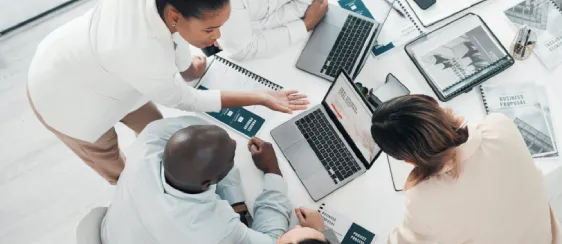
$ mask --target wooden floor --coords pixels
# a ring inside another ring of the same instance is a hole
[[[75,228],[79,220],[93,207],[109,205],[114,189],[87,167],[51,134],[39,124],[28,106],[25,95],[25,86],[27,70],[36,46],[43,37],[59,25],[83,13],[91,7],[96,0],[87,0],[77,6],[59,13],[47,20],[41,20],[38,25],[0,39],[0,154],[1,158],[0,163],[0,244],[41,244],[54,243],[58,244],[75,243]],[[121,126],[117,126],[121,144],[126,149],[134,139],[133,133]],[[562,213],[562,197],[553,197],[551,203],[558,213]],[[0,22],[4,22],[4,9],[7,2],[14,3],[14,1],[0,0]],[[165,115],[170,116],[175,112],[165,111]],[[34,0],[17,0],[18,3]],[[48,0],[35,0],[36,2]]]
[[[41,126],[30,110],[25,95],[25,86],[28,66],[34,53],[36,46],[43,37],[58,26],[83,13],[93,5],[94,1],[85,1],[85,3],[57,14],[52,18],[43,21],[38,25],[0,39],[0,154],[2,158],[0,162],[0,244],[75,243],[75,228],[79,220],[93,207],[109,204],[113,194],[112,188],[86,166],[49,132]],[[129,141],[133,140],[130,131],[123,139]]]

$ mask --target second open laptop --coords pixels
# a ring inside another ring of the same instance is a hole
[[[296,65],[300,69],[333,82],[341,68],[353,77],[351,78],[356,78],[368,57],[371,50],[382,27],[377,21],[347,10],[335,5],[330,5],[328,11],[322,20],[315,29],[310,39],[307,43]],[[389,7],[385,20],[388,16],[392,8]]]
[[[382,152],[373,139],[370,132],[371,120],[374,110],[359,91],[347,73],[341,71],[327,93],[322,103],[300,114],[287,122],[272,130],[271,134],[274,140],[278,145],[312,198],[317,201],[366,172]]]

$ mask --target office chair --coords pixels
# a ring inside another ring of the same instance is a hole
[[[77,244],[102,244],[101,237],[101,224],[106,213],[108,209],[107,207],[99,207],[90,211],[80,222],[77,227],[76,234]]]

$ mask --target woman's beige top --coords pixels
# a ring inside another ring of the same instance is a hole
[[[469,140],[459,147],[457,155],[460,161],[460,175],[458,179],[452,179],[445,168],[439,175],[422,182],[406,192],[406,209],[404,222],[389,235],[389,243],[498,244],[540,244],[561,243],[559,224],[550,209],[542,173],[537,169],[522,137],[513,122],[501,114],[491,114],[479,125],[475,127],[469,126]]]

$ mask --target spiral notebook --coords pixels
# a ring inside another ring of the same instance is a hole
[[[533,157],[545,157],[558,156],[558,154],[552,127],[553,125],[547,97],[544,88],[539,87],[533,82],[514,82],[506,84],[484,84],[480,88],[484,105],[487,113],[501,113],[512,119],[514,123],[519,130],[530,152]]]
[[[404,0],[410,7],[413,11],[415,15],[419,20],[424,27],[428,27],[433,25],[439,22],[454,16],[472,7],[485,1],[486,0],[438,0],[435,4],[431,6],[427,9],[422,9],[416,4],[414,0]]]
[[[197,89],[206,90],[243,91],[252,91],[269,90],[278,91],[283,89],[283,87],[260,76],[226,59],[216,55],[197,85]],[[257,105],[251,106],[223,109],[218,112],[208,112],[207,114],[245,136],[250,137],[256,136],[267,120],[275,116],[275,112],[263,106]]]
[[[558,65],[562,62],[562,1],[558,0],[525,0],[505,10],[504,13],[515,27],[519,28],[525,25],[532,29],[532,30],[537,37],[537,41],[535,46],[534,51],[546,67],[551,69]]]
[[[341,244],[368,244],[373,243],[374,238],[375,234],[358,224],[357,224],[348,218],[332,210],[327,208],[325,202],[318,208],[318,212],[322,215],[324,221],[325,227],[333,231],[337,238]]]
[[[474,87],[510,67],[514,64],[514,60],[480,17],[474,14],[470,13],[453,22],[417,39],[405,46],[406,52],[428,83],[439,99],[443,101],[448,101],[461,94],[469,91]]]

